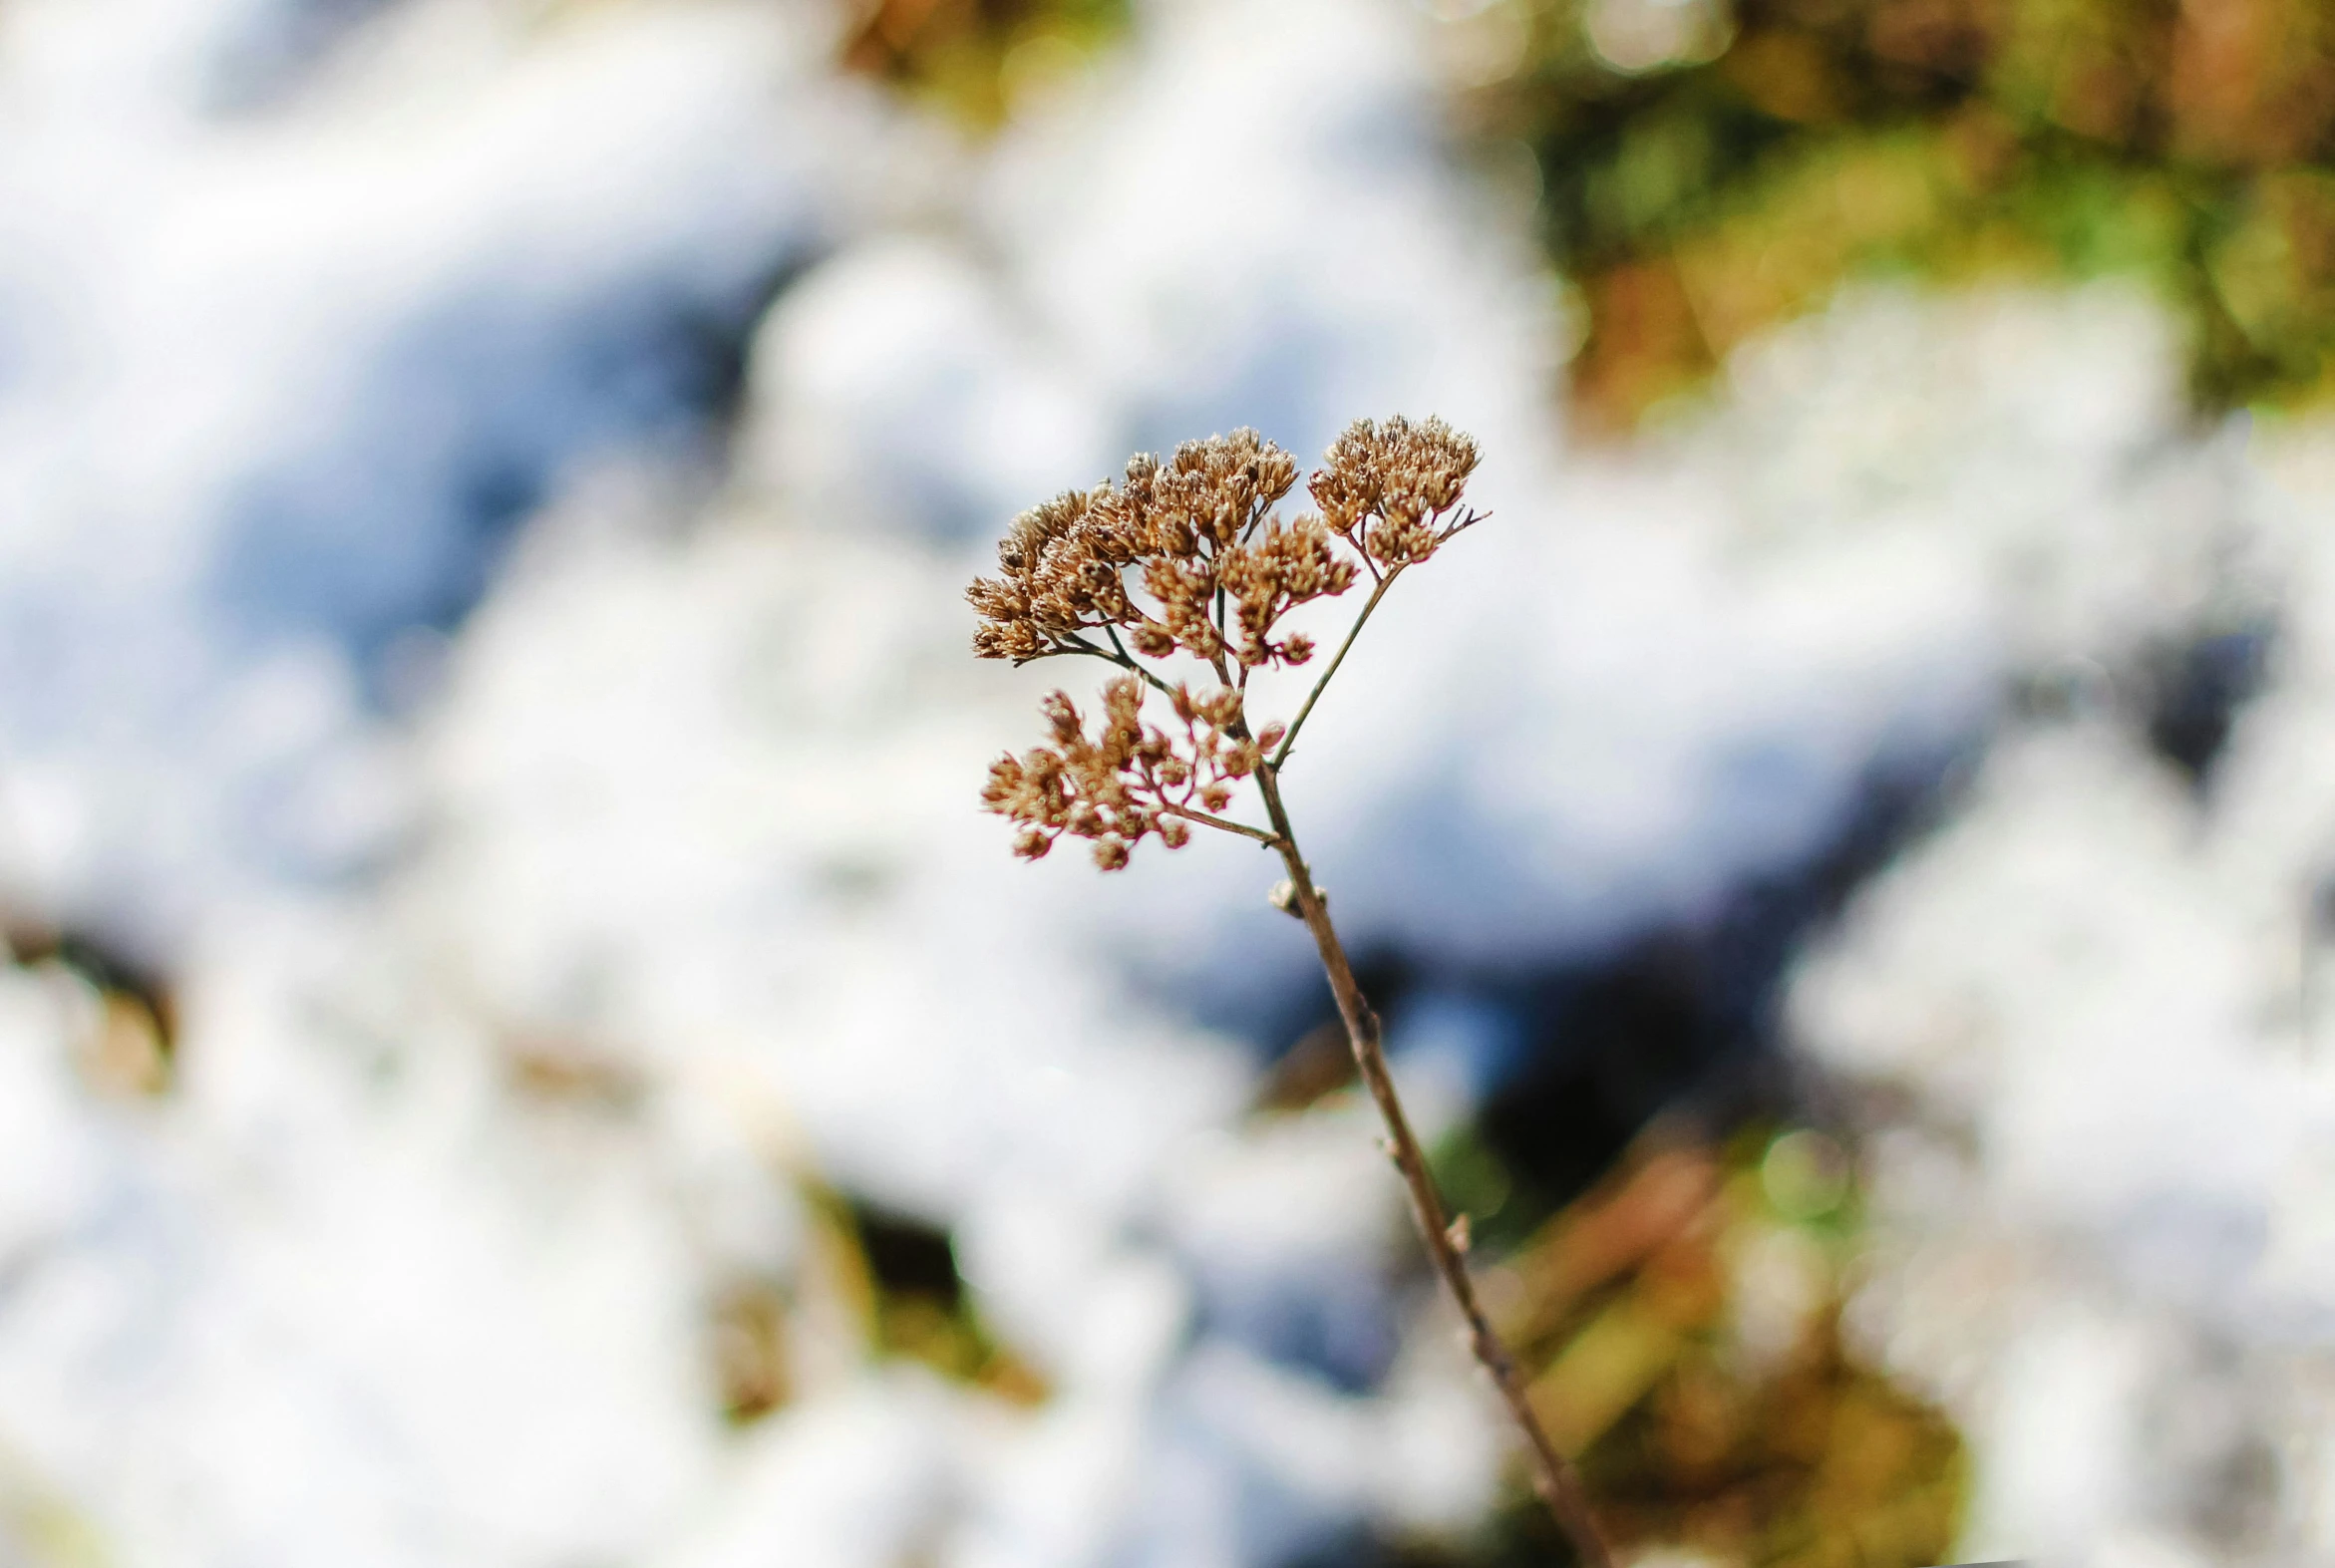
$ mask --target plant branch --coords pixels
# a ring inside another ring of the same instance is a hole
[[[1088,642],[1074,633],[1063,634],[1064,648],[1058,651],[1089,654],[1124,668],[1164,695],[1173,698],[1175,692],[1164,680],[1129,654],[1119,639],[1116,628],[1107,624],[1103,627],[1113,646],[1108,650]]]
[[[1166,813],[1250,838],[1270,848],[1279,849],[1283,847],[1283,840],[1275,834],[1253,826],[1189,807],[1162,801],[1161,809]]]
[[[1436,1269],[1466,1320],[1471,1351],[1493,1380],[1525,1439],[1532,1485],[1571,1541],[1584,1568],[1612,1568],[1612,1556],[1597,1526],[1577,1474],[1548,1437],[1531,1407],[1524,1379],[1479,1302],[1426,1157],[1403,1108],[1383,1049],[1379,1021],[1365,998],[1292,833],[1272,764],[1259,769],[1257,778],[1301,915],[1314,938],[1341,1015],[1359,1072],[1388,1130],[1391,1155],[1407,1188],[1414,1215]]]
[[[1380,579],[1334,655],[1315,682],[1268,763],[1270,768],[1278,770],[1287,760],[1299,731],[1378,604],[1404,568],[1398,565]]]

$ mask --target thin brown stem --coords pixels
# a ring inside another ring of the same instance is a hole
[[[1269,762],[1271,768],[1277,770],[1287,761],[1299,731],[1357,639],[1364,625],[1402,570],[1399,564],[1380,579],[1335,653],[1308,693]]]
[[[1175,691],[1154,672],[1134,658],[1123,645],[1115,628],[1105,625],[1104,629],[1113,647],[1106,650],[1072,634],[1066,634],[1061,652],[1091,655],[1124,668],[1164,695],[1173,698]]]
[[[1275,834],[1253,826],[1186,806],[1163,801],[1160,808],[1165,813],[1250,838],[1270,848],[1280,849],[1283,841]]]
[[[1359,1071],[1388,1130],[1391,1154],[1409,1194],[1412,1209],[1436,1269],[1467,1322],[1471,1351],[1493,1380],[1525,1441],[1532,1485],[1572,1543],[1584,1568],[1611,1568],[1612,1559],[1574,1469],[1549,1438],[1531,1407],[1525,1381],[1480,1303],[1424,1151],[1409,1124],[1384,1053],[1379,1022],[1366,1000],[1293,835],[1271,764],[1259,769],[1257,779],[1302,917],[1316,941]]]

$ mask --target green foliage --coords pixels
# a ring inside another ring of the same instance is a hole
[[[1530,145],[1541,172],[1543,234],[1554,260],[1582,288],[1588,321],[1574,391],[1592,422],[1620,428],[1696,382],[1749,334],[1822,304],[1841,281],[1881,274],[1950,285],[1987,277],[2142,280],[2175,312],[2187,335],[2191,392],[2201,410],[2324,399],[2335,390],[2335,9],[2318,0],[2224,0],[2185,7],[2158,0],[1746,0],[1731,15],[1720,0],[1512,0],[1492,10],[1527,26],[1516,67],[1474,97],[1475,131]]]
[[[1818,1130],[1751,1127],[1716,1148],[1681,1145],[1643,1149],[1503,1259],[1512,1309],[1502,1331],[1532,1376],[1532,1402],[1558,1444],[1575,1453],[1608,1532],[1632,1550],[1670,1548],[1712,1561],[1776,1568],[1915,1568],[1947,1559],[1960,1526],[1968,1489],[1968,1453],[1947,1417],[1852,1352],[1839,1322],[1864,1235],[1851,1154]],[[1518,1544],[1505,1533],[1486,1543],[1486,1563],[1518,1561]],[[1508,1529],[1532,1523],[1520,1509]]]
[[[1003,123],[1023,99],[1074,72],[1128,27],[1130,0],[873,0],[851,30],[844,55],[846,66],[886,81],[976,130],[991,130]]]

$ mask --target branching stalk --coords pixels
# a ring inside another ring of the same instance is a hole
[[[1168,849],[1188,841],[1188,822],[1242,835],[1278,853],[1333,990],[1359,1072],[1387,1127],[1389,1147],[1436,1270],[1467,1322],[1470,1346],[1524,1435],[1532,1483],[1588,1568],[1612,1563],[1577,1477],[1531,1411],[1524,1379],[1484,1312],[1467,1269],[1465,1228],[1456,1233],[1394,1086],[1379,1031],[1295,838],[1279,787],[1281,772],[1305,723],[1393,581],[1480,517],[1458,507],[1479,456],[1473,442],[1436,420],[1350,426],[1307,484],[1322,514],[1285,526],[1267,514],[1296,478],[1289,456],[1248,430],[1183,446],[1167,466],[1147,457],[1131,462],[1127,486],[1069,493],[1020,516],[999,549],[1002,575],[977,581],[967,595],[982,618],[974,652],[1017,662],[1064,652],[1092,653],[1129,673],[1106,683],[1094,727],[1060,691],[1043,702],[1052,744],[993,762],[982,803],[1020,825],[1014,852],[1035,860],[1064,836],[1088,840],[1102,869],[1124,867],[1135,845],[1155,836]],[[1305,662],[1302,639],[1270,640],[1282,613],[1352,587],[1367,574],[1374,588],[1286,730],[1252,726],[1245,695],[1252,668]],[[1192,657],[1214,673],[1215,691],[1169,687],[1121,640],[1124,626],[1146,658]],[[1271,830],[1224,817],[1236,784],[1253,776]],[[1184,730],[1179,738],[1144,721],[1145,686],[1168,698]],[[1226,664],[1236,612],[1242,632],[1236,678]],[[1126,577],[1138,567],[1151,608],[1137,605]],[[1109,647],[1080,634],[1099,628]]]
[[[1308,693],[1268,763],[1275,771],[1286,762],[1299,731],[1359,635],[1370,616],[1403,569],[1399,565],[1380,578],[1337,650]]]
[[[1269,848],[1282,849],[1283,841],[1277,834],[1200,810],[1174,803],[1164,803],[1161,808],[1165,813],[1214,828],[1250,838]]]
[[[1573,1467],[1551,1441],[1529,1403],[1526,1381],[1481,1305],[1424,1151],[1408,1121],[1384,1052],[1380,1022],[1366,1000],[1291,829],[1273,766],[1267,764],[1256,777],[1302,918],[1315,941],[1361,1077],[1387,1129],[1393,1161],[1407,1188],[1411,1208],[1435,1268],[1466,1321],[1471,1353],[1492,1379],[1525,1440],[1532,1485],[1572,1543],[1585,1568],[1611,1568],[1612,1559]]]
[[[1115,628],[1105,627],[1112,646],[1109,652],[1074,635],[1065,637],[1066,651],[1086,654],[1101,658],[1128,671],[1162,694],[1172,697],[1174,689],[1149,668],[1135,659],[1124,646]]]

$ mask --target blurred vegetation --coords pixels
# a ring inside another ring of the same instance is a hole
[[[1421,0],[1442,22],[1470,136],[1485,147],[1525,147],[1537,172],[1541,231],[1556,267],[1578,286],[1584,331],[1571,389],[1588,426],[1618,432],[1702,381],[1749,335],[1821,305],[1847,280],[1887,276],[1950,285],[1986,279],[2141,281],[2168,305],[2186,334],[2191,395],[2203,413],[2335,398],[2335,5],[2325,0]],[[1024,99],[1076,71],[1129,26],[1132,0],[851,0],[843,62],[982,131],[1000,126]]]
[[[834,1193],[809,1189],[830,1263],[845,1279],[844,1290],[872,1350],[878,1357],[915,1360],[954,1380],[972,1384],[1017,1405],[1035,1405],[1047,1398],[1047,1387],[1035,1371],[998,1342],[980,1317],[958,1271],[953,1245],[947,1233],[918,1221],[850,1201]]]
[[[2323,400],[2335,391],[2335,7],[2324,0],[1446,0],[1448,42],[1476,86],[1466,97],[1471,133],[1491,146],[1524,144],[1538,166],[1542,231],[1556,266],[1579,287],[1585,320],[1573,392],[1589,424],[1617,431],[1701,380],[1750,334],[1822,304],[1841,281],[1879,275],[1954,284],[1982,278],[2140,279],[2172,308],[2186,333],[2191,391],[2200,411]]]
[[[117,1560],[97,1526],[80,1507],[44,1481],[22,1455],[0,1445],[0,1563],[20,1568],[105,1568]]]
[[[848,69],[884,80],[980,131],[1001,125],[1021,100],[1076,71],[1100,46],[1117,37],[1127,24],[1131,0],[856,0],[842,59]]]
[[[818,1181],[798,1179],[810,1226],[808,1257],[795,1280],[741,1277],[716,1292],[709,1306],[712,1366],[727,1419],[748,1425],[792,1404],[811,1385],[873,1360],[917,1362],[951,1381],[974,1386],[1014,1406],[1043,1404],[1050,1392],[1038,1372],[999,1342],[981,1318],[958,1272],[952,1243],[945,1231],[855,1201]]]
[[[1944,1415],[1850,1353],[1840,1331],[1845,1278],[1860,1232],[1849,1159],[1824,1134],[1800,1128],[1775,1135],[1749,1131],[1723,1151],[1680,1145],[1643,1151],[1593,1192],[1559,1213],[1486,1279],[1487,1296],[1504,1300],[1502,1330],[1535,1376],[1532,1397],[1555,1441],[1577,1457],[1609,1534],[1628,1552],[1659,1547],[1742,1568],[1912,1568],[1948,1560],[1961,1522],[1968,1476],[1964,1444]],[[1547,1560],[1551,1544],[1531,1539],[1537,1512],[1518,1510],[1490,1561]]]
[[[1866,1235],[1851,1150],[1815,1128],[1749,1124],[1717,1146],[1658,1124],[1591,1190],[1555,1209],[1474,1128],[1448,1132],[1433,1151],[1437,1178],[1453,1207],[1471,1218],[1483,1294],[1502,1335],[1532,1375],[1532,1400],[1553,1439],[1578,1461],[1605,1530],[1624,1556],[1671,1550],[1712,1568],[1920,1568],[1950,1560],[1968,1500],[1966,1444],[1945,1414],[1854,1354],[1840,1319]],[[1523,1568],[1572,1560],[1543,1508],[1520,1492],[1484,1538],[1461,1550],[1412,1544],[1392,1556],[1404,1568]],[[1308,1036],[1279,1063],[1256,1098],[1255,1114],[1278,1117],[1351,1100],[1359,1092],[1325,1029]]]
[[[81,935],[21,922],[0,920],[0,961],[52,977],[75,999],[74,1065],[86,1086],[113,1098],[160,1097],[169,1091],[176,1077],[175,1001],[160,977],[106,945]]]

